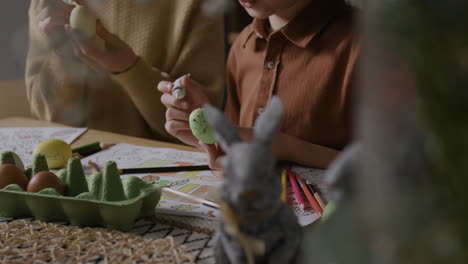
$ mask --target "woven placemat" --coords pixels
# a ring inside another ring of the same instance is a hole
[[[98,228],[81,228],[37,221],[17,220],[0,224],[0,263],[169,263],[194,263],[193,256],[187,253],[184,247],[176,244],[171,236],[156,240],[146,239],[136,235]]]
[[[183,216],[164,214],[157,214],[156,216],[152,217],[154,221],[171,225],[188,230],[196,232],[203,233],[209,235],[214,235],[219,225],[219,220],[211,220],[203,218],[187,216]]]

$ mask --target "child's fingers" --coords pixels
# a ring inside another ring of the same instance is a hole
[[[168,108],[166,112],[166,120],[175,120],[188,122],[189,117],[189,113],[179,110],[175,108]]]
[[[161,101],[163,105],[164,105],[168,108],[177,108],[184,111],[188,111],[189,107],[189,105],[186,101],[177,99],[173,96],[171,94],[165,93],[161,96]]]
[[[208,156],[208,160],[210,168],[214,170],[218,170],[222,168],[222,157],[219,156],[217,147],[216,146],[211,144],[209,145],[199,141],[198,143],[201,147],[207,154]]]
[[[160,92],[165,93],[172,93],[172,89],[174,85],[172,84],[174,83],[166,81],[162,81],[158,83],[157,88]]]
[[[165,129],[170,133],[174,135],[176,135],[181,131],[191,131],[188,123],[186,122],[175,120],[167,120],[165,124]]]
[[[225,158],[224,154],[223,156],[218,156],[214,162],[211,167],[212,170],[217,171],[222,171],[223,169],[223,161]]]
[[[192,79],[189,74],[187,75],[185,75],[183,79],[181,81],[182,86],[189,88],[199,87],[201,85],[199,84]]]
[[[183,98],[187,101],[195,108],[201,107],[203,104],[210,103],[209,99],[206,95],[202,87],[199,83],[192,79],[190,75],[186,75],[181,81],[182,86],[184,87],[186,92],[186,96]]]

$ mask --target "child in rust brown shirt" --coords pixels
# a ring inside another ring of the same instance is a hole
[[[292,161],[308,166],[325,168],[351,139],[351,114],[352,88],[356,73],[356,63],[360,47],[356,37],[356,11],[342,0],[240,0],[240,3],[254,19],[253,23],[245,28],[236,40],[230,52],[227,68],[227,80],[228,94],[225,112],[239,127],[245,139],[249,139],[254,122],[267,105],[273,95],[279,95],[285,107],[285,115],[273,149],[279,159]],[[208,153],[213,166],[219,166],[217,147],[201,144],[191,134],[188,122],[188,117],[191,111],[205,103],[209,103],[200,86],[186,77],[183,83],[187,89],[187,96],[182,100],[177,100],[171,95],[172,83],[161,82],[158,87],[164,94],[161,98],[162,103],[168,108],[166,112],[166,128],[168,132],[188,144],[204,148]]]

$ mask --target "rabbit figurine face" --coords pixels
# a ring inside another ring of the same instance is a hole
[[[291,262],[299,246],[301,239],[301,229],[292,210],[280,200],[281,191],[280,174],[275,168],[276,162],[271,147],[278,126],[282,116],[283,108],[281,101],[275,95],[267,108],[256,121],[252,140],[248,142],[242,142],[235,126],[217,109],[208,105],[204,106],[204,115],[214,132],[218,142],[226,153],[226,157],[223,163],[225,177],[221,192],[221,205],[223,213],[220,227],[217,233],[215,249],[215,256],[218,263],[287,263]]]
[[[231,206],[235,207],[239,214],[265,210],[273,207],[280,203],[280,196],[278,195],[281,191],[280,179],[275,172],[275,160],[269,147],[265,147],[263,144],[256,142],[250,143],[238,143],[230,148],[229,153],[224,161],[225,176],[225,180],[222,187],[221,199]]]

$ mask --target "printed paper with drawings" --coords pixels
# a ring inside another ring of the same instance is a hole
[[[305,226],[310,224],[319,219],[319,217],[313,210],[310,206],[304,210],[301,209],[298,204],[291,186],[287,186],[289,191],[287,195],[288,203],[293,209],[298,217],[299,222],[301,226]],[[293,166],[291,170],[300,175],[302,179],[310,180],[313,184],[317,186],[319,190],[324,190],[326,186],[323,181],[324,175],[324,170],[310,168],[298,166]],[[325,198],[327,197],[325,193],[321,192],[321,195],[324,200],[328,200]]]
[[[61,139],[70,144],[86,131],[88,128],[72,128],[50,127],[35,127],[31,128],[17,127],[10,127],[8,128],[0,128],[0,152],[7,151],[12,151],[20,156],[25,166],[31,165],[33,160],[32,153],[37,144],[48,139]]]
[[[181,166],[200,165],[207,164],[206,154],[198,152],[191,152],[165,148],[149,148],[122,143],[114,146],[108,149],[95,154],[82,160],[83,167],[87,168],[88,160],[93,160],[96,164],[102,168],[107,161],[115,161],[119,168],[155,167],[174,166]],[[146,181],[166,184],[179,191],[212,201],[216,199],[218,190],[222,182],[222,178],[209,171],[162,173],[144,174],[133,174]],[[161,213],[194,216],[211,219],[215,219],[219,216],[220,211],[174,195],[163,192],[163,195],[156,209],[157,212]],[[299,218],[299,222],[303,225],[307,225],[318,219],[318,216],[310,211],[301,211],[299,207],[292,205]],[[123,179],[132,175],[122,175]],[[91,173],[88,167],[87,173]]]

